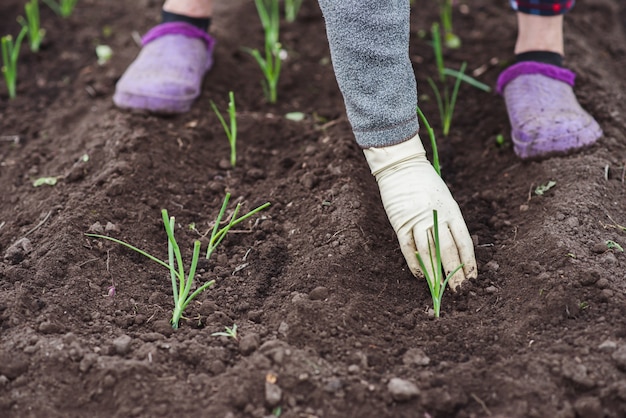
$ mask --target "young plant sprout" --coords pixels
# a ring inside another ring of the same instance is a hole
[[[435,257],[433,260],[433,254],[429,245],[429,258],[432,271],[427,271],[424,261],[420,254],[416,252],[417,259],[428,284],[432,299],[435,317],[439,318],[442,298],[447,284],[450,278],[459,270],[463,267],[463,264],[459,265],[444,278],[442,267],[440,247],[437,211],[433,209],[433,235],[435,251]]]
[[[549,190],[556,186],[556,181],[551,180],[546,183],[540,185],[535,188],[535,194],[539,196],[543,195]]]
[[[423,127],[425,127],[429,136],[430,141],[433,154],[433,161],[432,163],[435,170],[439,176],[441,176],[440,163],[439,164],[438,150],[435,136],[434,131],[427,120],[425,116],[419,107],[417,107],[417,112],[422,123]]]
[[[27,27],[27,34],[29,41],[29,45],[32,52],[36,53],[39,51],[41,43],[45,35],[45,30],[40,27],[40,17],[38,0],[31,0],[24,5],[26,18],[19,16],[18,21],[22,27]]]
[[[452,6],[453,0],[439,0],[440,4],[440,18],[441,22],[444,32],[444,42],[447,47],[452,49],[456,49],[460,48],[461,44],[461,40],[457,35],[453,33],[452,16]]]
[[[23,26],[14,43],[11,35],[6,35],[0,39],[0,43],[3,61],[2,72],[4,76],[10,100],[16,97],[17,67],[17,63],[22,42],[28,30],[26,27]]]
[[[233,212],[227,225],[220,229],[219,225],[224,215],[231,195],[228,192],[225,197],[224,201],[212,230],[206,254],[206,259],[210,259],[212,254],[231,228],[260,211],[270,206],[270,203],[268,202],[254,209],[241,217],[237,217],[239,211],[241,207],[240,203],[237,204]]]
[[[256,49],[243,48],[245,51],[252,55],[260,67],[265,77],[263,84],[264,92],[267,98],[270,103],[276,103],[277,99],[277,86],[280,74],[281,66],[281,56],[283,53],[281,45],[279,42],[279,26],[280,20],[278,0],[255,0],[256,7],[265,32],[265,56],[262,56],[260,52]]]
[[[43,0],[56,14],[64,18],[69,17],[72,13],[78,0],[59,0],[59,2],[52,0]]]
[[[226,122],[221,113],[213,101],[210,102],[211,105],[214,112],[217,116],[229,141],[231,151],[230,156],[230,165],[234,168],[236,164],[236,150],[237,128],[237,124],[235,103],[234,94],[230,90],[229,95],[228,112],[230,127]]]
[[[205,290],[215,284],[215,279],[206,282],[192,292],[194,285],[194,280],[201,250],[201,243],[198,239],[194,243],[191,263],[187,274],[182,259],[181,251],[174,235],[175,217],[169,217],[167,210],[162,209],[162,217],[168,240],[168,261],[166,262],[130,244],[112,237],[96,234],[86,234],[87,236],[109,240],[124,246],[146,257],[169,270],[171,278],[174,306],[171,322],[173,328],[177,329],[187,306],[197,296]],[[236,218],[236,213],[241,204],[238,204],[233,215],[227,225],[220,229],[218,228],[224,214],[230,195],[227,193],[219,214],[216,219],[213,235],[220,236],[211,251],[219,244],[233,225],[240,222],[269,205],[269,202],[257,208],[240,218]],[[210,253],[206,253],[209,259]]]
[[[238,340],[237,329],[237,325],[233,324],[232,328],[230,328],[226,326],[224,332],[215,332],[210,335],[214,336],[223,336],[231,338]]]
[[[291,23],[295,21],[299,12],[300,8],[302,4],[303,0],[285,0],[284,8],[285,12],[285,20]]]
[[[490,87],[465,74],[466,64],[464,61],[459,71],[449,69],[444,67],[443,54],[440,31],[438,23],[434,23],[431,28],[435,58],[439,82],[441,83],[443,90],[442,92],[432,78],[428,77],[427,81],[433,90],[438,107],[442,124],[442,129],[444,136],[448,135],[450,130],[455,106],[461,82],[463,81],[483,91],[490,92]],[[451,93],[447,83],[446,76],[454,77],[455,81]]]
[[[612,240],[607,240],[605,243],[608,249],[613,249],[620,252],[624,252],[624,250],[622,246],[618,243]]]

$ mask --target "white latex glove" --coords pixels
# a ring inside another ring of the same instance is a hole
[[[427,159],[425,151],[418,135],[400,144],[386,147],[363,149],[372,173],[377,179],[383,204],[391,224],[396,232],[402,252],[412,273],[416,276],[423,277],[416,255],[416,251],[420,254],[429,273],[433,271],[429,255],[429,244],[435,260],[433,233],[433,209],[437,210],[438,218],[441,257],[446,275],[463,263],[463,267],[448,281],[450,286],[454,291],[464,280],[477,277],[477,268],[472,240],[458,205],[444,182]]]

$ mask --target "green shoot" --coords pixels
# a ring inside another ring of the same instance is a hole
[[[285,12],[285,17],[286,21],[291,23],[295,21],[303,1],[304,0],[285,0],[284,8]]]
[[[445,45],[449,48],[454,49],[458,49],[461,45],[461,41],[459,37],[453,33],[452,16],[452,0],[440,0],[440,17],[444,32],[444,39]]]
[[[52,0],[43,0],[56,14],[64,18],[69,17],[72,13],[78,0],[59,0],[59,2]]]
[[[236,150],[237,128],[237,124],[234,94],[230,90],[229,94],[228,113],[230,125],[229,127],[221,113],[213,101],[210,102],[211,105],[214,112],[217,116],[229,141],[231,151],[230,156],[230,165],[234,168],[236,164]]]
[[[545,184],[537,186],[535,190],[535,194],[540,196],[542,195],[549,190],[556,186],[556,181],[549,181]]]
[[[212,336],[223,336],[231,338],[238,340],[237,329],[237,325],[233,324],[232,328],[230,328],[226,326],[225,328],[225,332],[215,332],[210,335]]]
[[[439,161],[438,150],[435,136],[434,131],[428,122],[425,116],[419,107],[417,107],[417,112],[423,125],[426,129],[429,136],[430,141],[433,154],[433,166],[438,175],[441,176],[440,164]]]
[[[3,63],[2,70],[5,80],[10,100],[16,97],[17,67],[17,63],[22,42],[28,30],[26,27],[23,26],[14,43],[11,35],[7,35],[1,38],[0,40]]]
[[[215,284],[215,279],[206,282],[192,292],[194,285],[194,280],[199,259],[201,244],[199,240],[194,241],[192,258],[188,273],[185,272],[180,248],[174,236],[175,218],[169,216],[167,210],[162,209],[162,217],[168,240],[168,261],[163,261],[148,253],[128,243],[109,236],[94,234],[85,234],[88,236],[108,240],[124,246],[146,257],[169,270],[171,278],[174,307],[171,320],[172,328],[177,329],[185,311],[190,302],[205,290]],[[219,244],[233,224],[241,221],[269,205],[268,203],[239,218],[232,217],[231,221],[223,228],[218,231],[220,239],[215,245]],[[219,215],[216,220],[216,225],[219,225],[229,199],[231,195],[227,193]],[[209,259],[210,254],[206,254]]]
[[[270,103],[276,103],[277,99],[277,86],[280,74],[281,66],[281,56],[283,52],[279,40],[279,26],[280,20],[278,0],[255,0],[255,4],[263,27],[265,32],[265,43],[264,41],[265,56],[262,56],[260,52],[256,49],[245,48],[244,50],[254,57],[265,77],[263,84],[264,93]]]
[[[109,62],[113,55],[113,51],[111,47],[107,45],[97,45],[95,49],[97,60],[98,65],[104,65]]]
[[[463,267],[463,263],[457,267],[444,278],[442,270],[441,253],[440,249],[439,232],[437,211],[433,209],[433,224],[434,236],[435,258],[433,260],[433,254],[429,245],[429,257],[432,268],[432,271],[427,271],[424,261],[420,254],[416,252],[417,259],[428,284],[432,299],[435,317],[439,318],[442,298],[447,284],[450,278]],[[429,234],[427,233],[427,239]]]
[[[615,249],[615,250],[620,252],[624,252],[624,250],[622,246],[618,243],[612,240],[607,240],[605,243],[608,249]]]
[[[438,107],[444,136],[448,136],[451,126],[455,107],[461,82],[465,82],[474,87],[487,92],[491,91],[490,87],[465,74],[467,63],[463,62],[459,71],[450,69],[444,67],[443,52],[440,29],[438,23],[434,23],[431,28],[432,42],[435,58],[439,82],[442,86],[442,91],[430,76],[427,80],[434,93]],[[451,92],[445,76],[452,76],[455,81]]]
[[[33,186],[35,187],[39,187],[45,185],[52,186],[56,185],[58,181],[58,177],[40,177],[33,181]]]
[[[32,52],[36,53],[39,51],[41,43],[45,35],[45,30],[40,27],[40,17],[38,0],[31,0],[24,5],[26,19],[20,16],[18,20],[22,27],[26,27],[29,41],[29,45]]]
[[[224,201],[212,230],[206,254],[206,258],[209,259],[212,254],[231,228],[260,211],[270,206],[270,203],[268,202],[254,209],[241,217],[237,217],[241,204],[237,204],[230,218],[230,220],[224,227],[220,229],[219,226],[225,213],[230,197],[228,192],[225,197]]]

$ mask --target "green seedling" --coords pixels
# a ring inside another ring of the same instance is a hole
[[[624,252],[624,250],[622,246],[618,243],[612,240],[607,240],[605,243],[608,249],[612,249],[616,250],[620,252]]]
[[[447,284],[450,278],[463,267],[463,264],[459,265],[444,278],[442,267],[440,246],[438,220],[437,211],[433,209],[433,227],[435,254],[434,260],[433,255],[429,245],[429,257],[432,268],[432,272],[427,270],[423,259],[420,254],[416,252],[417,259],[428,284],[432,299],[435,317],[440,317],[440,311],[442,298]],[[427,236],[428,239],[428,231]]]
[[[452,49],[456,49],[460,48],[461,44],[461,40],[457,35],[453,33],[452,16],[452,0],[439,0],[440,6],[440,18],[441,22],[444,32],[444,42],[447,47]]]
[[[206,259],[210,259],[212,254],[231,228],[252,216],[258,212],[270,206],[270,203],[268,202],[254,209],[241,217],[237,217],[239,211],[241,207],[240,203],[237,204],[227,224],[220,229],[219,225],[224,215],[231,195],[227,193],[215,223],[212,230],[206,254]]]
[[[299,12],[300,8],[302,4],[303,0],[285,0],[284,6],[285,16],[285,20],[291,23],[295,21]]]
[[[0,44],[2,55],[3,65],[1,70],[4,76],[10,100],[16,97],[17,69],[17,63],[22,42],[29,28],[23,26],[14,43],[12,36],[10,35],[3,36],[0,40]]]
[[[198,240],[194,241],[191,263],[187,274],[185,271],[180,248],[174,236],[175,218],[169,216],[167,210],[162,209],[162,218],[168,239],[168,262],[164,261],[130,244],[112,237],[95,234],[85,234],[88,236],[108,240],[126,247],[150,259],[170,271],[174,304],[171,322],[173,328],[177,329],[182,318],[185,310],[191,301],[202,292],[215,284],[215,280],[207,281],[192,292],[197,267],[202,243]],[[238,223],[269,205],[268,202],[240,218],[236,218],[236,213],[240,207],[239,203],[229,222],[223,228],[219,229],[219,225],[222,219],[231,194],[227,193],[220,211],[216,219],[211,242],[213,246],[211,252],[207,254],[207,260],[234,224]],[[214,240],[214,236],[220,237]]]
[[[305,119],[306,117],[306,115],[302,112],[290,112],[286,114],[285,113],[285,118],[291,121],[298,122],[299,122]]]
[[[109,62],[113,55],[113,51],[111,47],[107,45],[97,45],[95,49],[97,60],[98,65],[104,65]]]
[[[255,4],[265,33],[265,39],[264,46],[265,56],[262,56],[258,49],[254,49],[244,48],[245,51],[252,55],[260,67],[265,77],[263,84],[264,93],[270,103],[276,103],[277,99],[277,86],[281,69],[281,56],[283,53],[281,45],[279,41],[279,26],[280,20],[278,0],[255,0]]]
[[[429,137],[432,149],[433,155],[433,161],[432,163],[435,170],[439,176],[441,176],[441,172],[438,153],[438,149],[434,132],[428,121],[423,113],[419,107],[417,107],[417,112],[423,125],[426,129]]]
[[[57,184],[58,180],[58,177],[40,177],[33,181],[33,186],[35,187],[39,187],[45,185],[49,186],[53,186]]]
[[[580,311],[585,310],[589,308],[589,303],[585,301],[582,301],[578,303],[578,307]]]
[[[503,135],[502,134],[498,134],[496,137],[496,145],[501,148],[502,147],[505,145],[505,140]]]
[[[537,186],[535,190],[535,194],[541,196],[543,195],[549,190],[556,186],[556,181],[551,180],[544,184]]]
[[[45,35],[45,30],[40,27],[40,17],[38,0],[31,0],[24,5],[26,18],[18,17],[18,21],[22,27],[27,27],[27,34],[29,41],[29,45],[32,52],[36,53],[39,51],[41,43]]]
[[[430,76],[427,81],[432,89],[438,106],[444,136],[448,136],[451,126],[455,107],[461,82],[465,82],[474,87],[487,92],[491,91],[490,87],[476,80],[465,73],[467,63],[463,62],[459,71],[450,69],[444,67],[443,52],[441,37],[440,28],[438,23],[434,23],[431,28],[432,44],[435,57],[439,83],[441,84],[441,89]],[[449,88],[447,78],[449,76],[455,80],[451,91]]]
[[[210,335],[214,336],[223,336],[237,340],[238,340],[237,329],[237,325],[233,324],[232,328],[230,328],[226,326],[224,332],[215,332]]]
[[[56,14],[64,18],[69,17],[72,13],[78,0],[61,0],[58,2],[54,0],[43,0]]]
[[[228,111],[229,123],[228,125],[221,113],[213,101],[210,102],[211,105],[214,112],[217,116],[222,126],[230,144],[230,165],[234,168],[236,164],[236,151],[237,129],[237,119],[234,95],[235,94],[230,90],[229,95]]]

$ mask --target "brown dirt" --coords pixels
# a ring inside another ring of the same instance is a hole
[[[37,56],[24,48],[20,57],[18,98],[10,102],[0,89],[0,252],[5,257],[0,263],[0,417],[142,416],[263,417],[273,413],[285,417],[626,417],[626,254],[605,248],[608,239],[626,246],[626,210],[625,86],[626,46],[617,0],[582,0],[567,18],[567,64],[578,73],[577,95],[606,131],[598,145],[575,155],[522,164],[508,146],[497,148],[495,138],[509,129],[502,98],[463,86],[450,138],[440,140],[444,174],[477,242],[480,276],[457,294],[444,295],[442,319],[428,317],[430,298],[426,284],[409,275],[379,199],[377,187],[353,138],[330,65],[321,14],[315,2],[307,1],[296,24],[283,24],[281,38],[289,53],[280,84],[278,105],[264,103],[258,67],[240,47],[260,47],[262,33],[252,1],[219,2],[212,31],[217,38],[216,65],[205,81],[204,92],[189,114],[168,118],[119,111],[110,101],[115,83],[138,50],[130,33],[143,33],[157,21],[160,1],[119,2],[82,0],[71,17],[65,21],[42,8],[42,21],[48,32],[43,50]],[[110,233],[165,259],[167,241],[160,218],[161,207],[177,217],[177,235],[188,259],[195,233],[186,227],[193,222],[202,233],[215,217],[226,190],[247,209],[269,200],[271,208],[225,240],[214,259],[200,264],[199,281],[218,280],[190,306],[179,331],[168,326],[172,305],[169,274],[156,264],[117,245],[83,236],[96,223],[118,227]],[[501,0],[468,1],[469,13],[453,16],[464,48],[446,53],[447,65],[458,68],[465,59],[471,70],[487,65],[479,79],[493,86],[501,68],[510,58],[515,35],[514,15]],[[417,1],[412,51],[420,84],[434,71],[430,46],[417,35],[438,18],[434,1]],[[239,157],[236,169],[227,168],[228,143],[209,105],[211,99],[224,109],[229,89],[236,93],[240,123]],[[5,0],[0,7],[0,34],[15,33],[23,1]],[[394,376],[417,384],[419,395],[407,401],[394,400],[387,386]],[[111,46],[116,56],[107,66],[97,66],[93,47],[101,42]],[[210,334],[237,323],[241,342]],[[44,176],[63,176],[56,186],[34,188],[31,180]],[[541,197],[533,194],[534,187],[553,179],[557,185]],[[292,110],[308,114],[303,122],[291,122],[282,116]],[[437,115],[433,101],[421,100],[427,115]],[[8,135],[19,135],[18,143],[6,141]],[[117,295],[106,296],[112,282]]]

